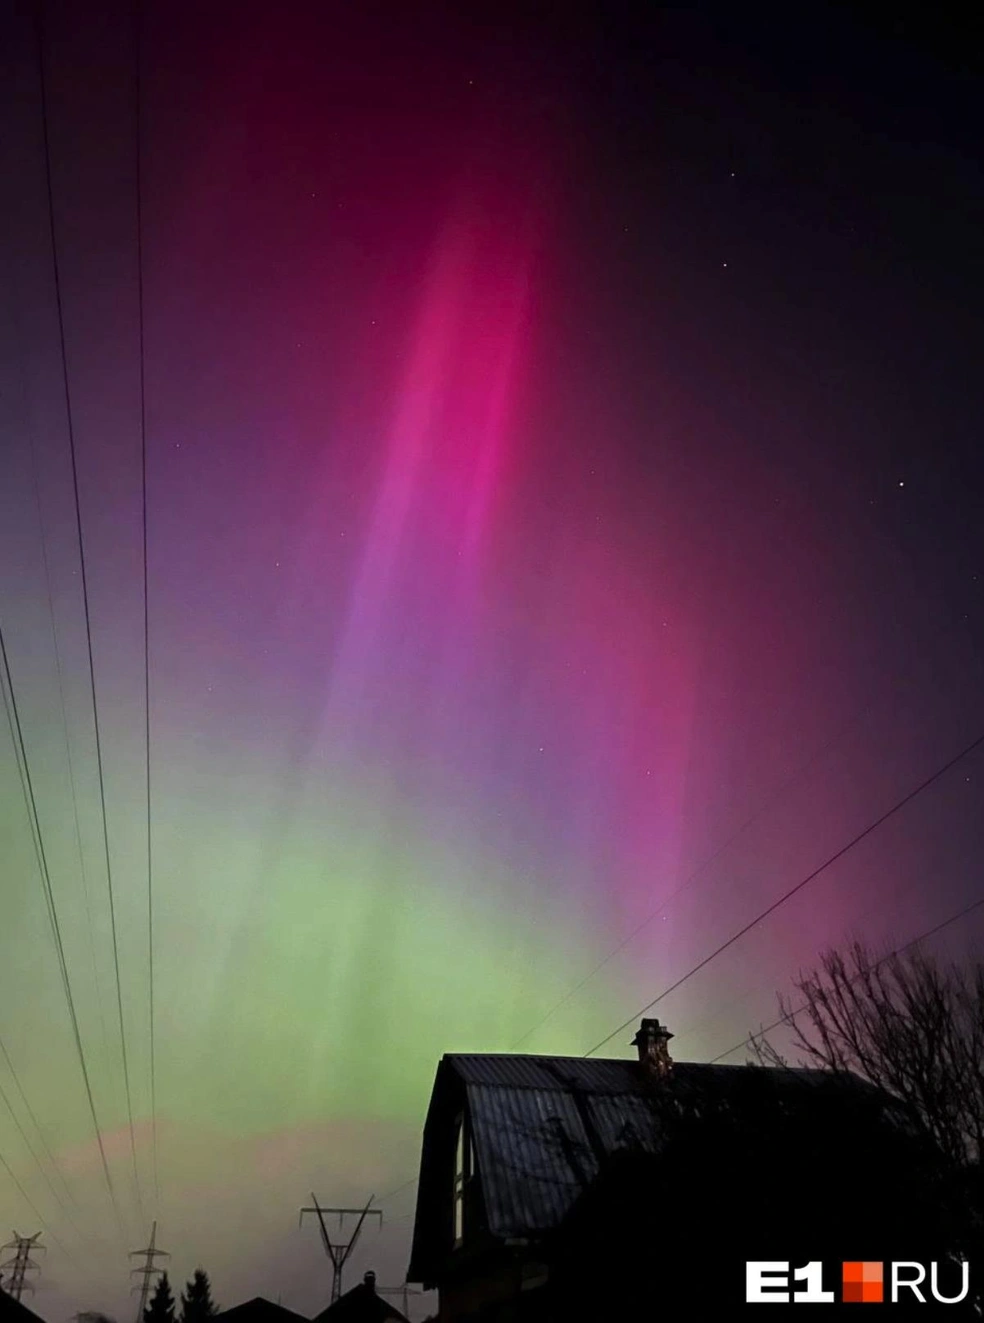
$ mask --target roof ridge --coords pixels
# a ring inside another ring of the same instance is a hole
[[[535,1054],[500,1052],[448,1052],[443,1055],[448,1058],[465,1058],[489,1060],[504,1060],[538,1062],[542,1061],[575,1063],[580,1066],[638,1065],[636,1058],[586,1058],[582,1056],[546,1054]]]
[[[450,1059],[463,1058],[488,1060],[568,1062],[575,1063],[579,1066],[606,1066],[610,1065],[625,1066],[635,1066],[639,1064],[637,1059],[630,1057],[618,1058],[544,1054],[535,1054],[500,1052],[446,1052],[443,1057]],[[673,1066],[705,1067],[717,1070],[742,1069],[746,1063],[716,1063],[685,1060],[674,1058]],[[804,1067],[776,1067],[775,1069],[799,1071],[806,1070],[818,1073],[828,1073],[820,1068]]]

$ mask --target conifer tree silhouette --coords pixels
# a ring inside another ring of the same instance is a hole
[[[144,1323],[175,1323],[175,1304],[167,1274],[165,1271],[158,1280],[151,1300],[144,1312]]]
[[[207,1273],[199,1267],[188,1282],[181,1298],[181,1306],[180,1323],[207,1323],[218,1311],[211,1295],[211,1288]]]

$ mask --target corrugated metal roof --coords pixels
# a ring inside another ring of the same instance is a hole
[[[558,1086],[549,1089],[521,1088],[471,1084],[467,1088],[470,1118],[489,1229],[500,1237],[523,1236],[558,1226],[578,1197],[598,1175],[601,1150],[608,1155],[629,1141],[629,1130],[636,1142],[652,1148],[652,1116],[639,1093],[584,1095],[578,1104],[573,1093]]]
[[[466,1083],[511,1088],[528,1088],[544,1090],[562,1090],[572,1082],[578,1087],[592,1093],[620,1094],[639,1089],[639,1069],[637,1061],[622,1060],[538,1056],[449,1054],[446,1058]]]
[[[657,1135],[637,1060],[452,1054],[444,1061],[464,1081],[489,1231],[504,1238],[536,1234],[557,1227],[571,1209],[579,1194],[597,1177],[602,1160],[624,1146],[655,1150]],[[748,1067],[674,1062],[674,1081],[695,1093],[711,1093],[718,1099],[749,1078]],[[781,1073],[789,1088],[834,1083],[828,1072],[794,1069]]]
[[[573,1086],[593,1094],[621,1094],[641,1091],[644,1082],[636,1059],[618,1059],[495,1054],[446,1054],[445,1059],[466,1083],[512,1088],[563,1089]],[[711,1064],[676,1061],[673,1066],[674,1078],[692,1083],[698,1087],[720,1089],[749,1073],[747,1065]],[[828,1071],[802,1068],[785,1068],[782,1076],[793,1081],[830,1084],[832,1077]]]

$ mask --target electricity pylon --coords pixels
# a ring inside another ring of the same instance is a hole
[[[378,1217],[380,1228],[382,1224],[382,1210],[369,1208],[376,1196],[371,1196],[364,1208],[321,1207],[312,1192],[313,1206],[300,1209],[299,1227],[303,1222],[304,1213],[316,1213],[319,1220],[322,1242],[333,1269],[331,1304],[335,1303],[342,1295],[342,1276],[344,1267],[355,1246],[367,1217]],[[325,1214],[339,1216],[339,1234],[341,1234],[345,1216],[358,1216],[358,1221],[349,1240],[332,1242],[325,1223]]]
[[[20,1236],[15,1229],[13,1233],[14,1239],[2,1246],[2,1250],[11,1249],[15,1251],[14,1257],[0,1264],[0,1270],[11,1269],[10,1283],[5,1288],[8,1294],[18,1301],[25,1290],[33,1292],[35,1286],[26,1280],[26,1273],[40,1270],[40,1266],[30,1258],[31,1250],[43,1251],[47,1248],[39,1243],[41,1231],[30,1237]]]
[[[377,1294],[401,1297],[402,1303],[402,1311],[405,1317],[409,1320],[409,1297],[422,1294],[422,1292],[405,1283],[398,1287],[375,1287]]]
[[[146,1261],[144,1265],[131,1270],[131,1275],[142,1275],[143,1280],[140,1285],[132,1288],[130,1293],[139,1292],[139,1303],[135,1323],[142,1323],[151,1281],[162,1269],[156,1267],[154,1263],[155,1257],[169,1258],[169,1254],[155,1247],[157,1222],[153,1222],[149,1245],[146,1249],[130,1252],[129,1257],[146,1256]]]

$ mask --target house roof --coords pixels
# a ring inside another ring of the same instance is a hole
[[[224,1323],[308,1323],[302,1316],[262,1297],[257,1297],[249,1301],[222,1311],[214,1316],[214,1321],[222,1319]]]
[[[346,1292],[336,1301],[315,1317],[312,1323],[384,1323],[388,1320],[398,1323],[408,1323],[407,1317],[378,1294],[374,1286],[365,1280]]]
[[[439,1065],[426,1123],[409,1280],[428,1281],[436,1249],[430,1230],[450,1183],[428,1157],[428,1146],[441,1143],[441,1135],[466,1104],[489,1233],[502,1240],[536,1236],[557,1228],[611,1155],[629,1147],[655,1152],[657,1142],[647,1076],[637,1060],[535,1056],[448,1054]],[[783,1091],[818,1088],[835,1092],[870,1088],[854,1077],[837,1077],[825,1071],[676,1062],[673,1068],[674,1087],[679,1097],[724,1099],[750,1081],[752,1071],[765,1072]]]
[[[40,1316],[21,1302],[17,1300],[0,1287],[0,1322],[5,1323],[41,1323]]]

